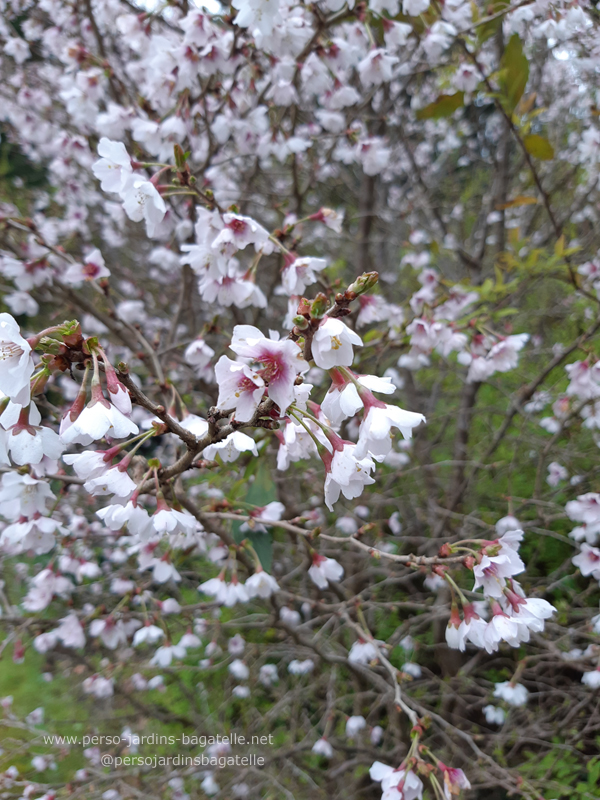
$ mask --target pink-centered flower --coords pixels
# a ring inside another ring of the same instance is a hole
[[[501,339],[492,347],[484,358],[474,358],[467,376],[467,382],[473,382],[484,381],[496,372],[506,372],[512,370],[518,365],[519,353],[529,339],[529,334],[517,334]]]
[[[591,492],[579,496],[574,500],[567,502],[565,508],[567,515],[571,520],[581,522],[587,525],[592,525],[600,522],[600,494]]]
[[[265,308],[267,304],[267,299],[254,281],[247,279],[244,273],[239,272],[233,263],[226,267],[225,274],[214,275],[210,272],[206,273],[199,281],[198,285],[199,293],[206,302],[219,304],[226,307],[233,306],[240,308],[251,306]]]
[[[438,765],[443,774],[444,784],[444,793],[446,800],[451,800],[460,793],[464,789],[470,789],[471,785],[463,770],[458,768],[452,768],[447,766],[439,760]]]
[[[212,243],[212,251],[225,256],[233,256],[239,250],[245,249],[249,244],[253,244],[256,251],[262,250],[272,250],[269,246],[269,234],[261,225],[249,217],[229,213],[223,214],[224,227]]]
[[[12,555],[23,553],[31,550],[37,554],[44,554],[49,552],[55,547],[57,535],[66,536],[69,532],[55,520],[47,517],[36,516],[30,520],[23,517],[17,522],[7,525],[0,535],[0,547]]]
[[[312,220],[322,222],[327,227],[337,233],[341,233],[344,217],[344,211],[338,211],[324,207],[308,218]]]
[[[247,422],[251,420],[264,394],[265,384],[261,376],[253,371],[247,364],[235,362],[223,354],[215,366],[215,374],[219,388],[219,394],[216,407],[222,410],[229,409],[234,409],[236,419],[240,422]]]
[[[483,555],[480,562],[474,566],[473,573],[475,578],[474,591],[478,588],[483,587],[485,596],[501,598],[504,588],[504,579],[516,574],[513,570],[508,556],[502,555],[491,557]]]
[[[239,325],[234,328],[231,349],[242,358],[247,359],[260,367],[254,369],[254,374],[261,378],[267,388],[267,393],[283,414],[295,399],[294,384],[297,375],[308,370],[309,365],[304,361],[300,347],[290,339],[279,341],[265,338],[257,328],[247,325]]]
[[[282,284],[285,291],[288,295],[295,296],[302,296],[307,286],[313,284],[317,279],[317,273],[322,271],[327,265],[326,259],[311,257],[302,257],[291,260],[286,265],[282,274]]]
[[[360,295],[358,299],[360,307],[360,310],[356,320],[356,324],[358,328],[371,323],[390,320],[394,316],[393,321],[396,326],[400,324],[403,313],[401,308],[387,303],[381,295]]]
[[[525,566],[518,553],[518,549],[523,536],[523,530],[510,530],[497,540],[490,542],[484,549],[479,563],[474,566],[473,571],[475,579],[474,590],[483,586],[485,596],[497,598],[502,597],[505,585],[505,580],[524,571]]]
[[[572,558],[572,563],[579,568],[582,575],[585,576],[591,575],[596,579],[600,580],[600,549],[589,545],[587,543],[583,543],[579,554]]]
[[[98,280],[102,278],[107,278],[111,275],[110,270],[106,267],[104,259],[99,249],[95,248],[85,259],[83,264],[77,263],[70,264],[63,274],[62,278],[64,282],[77,286],[86,281]]]
[[[358,70],[362,84],[366,88],[373,86],[378,86],[383,83],[391,81],[393,68],[400,60],[396,57],[390,55],[384,48],[378,48],[370,51],[366,57],[358,64]]]

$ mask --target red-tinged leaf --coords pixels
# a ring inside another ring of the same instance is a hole
[[[503,210],[514,207],[537,204],[538,200],[535,197],[519,195],[512,200],[503,204],[495,205],[496,210]]]

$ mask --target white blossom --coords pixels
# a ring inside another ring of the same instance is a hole
[[[34,370],[34,364],[31,354],[31,345],[21,336],[19,327],[13,317],[6,313],[0,313],[0,391],[14,402],[24,406],[28,403],[30,394],[29,387],[29,382]]]
[[[513,684],[507,680],[506,682],[496,683],[495,685],[494,696],[502,699],[510,705],[517,707],[525,705],[527,703],[528,695],[527,689],[521,684]]]
[[[360,337],[340,320],[334,318],[326,317],[320,325],[315,334],[312,341],[312,353],[315,364],[323,369],[329,369],[339,366],[351,366],[353,361],[353,345],[362,346],[362,341]]]
[[[328,558],[315,553],[313,556],[313,562],[308,572],[311,579],[320,589],[327,589],[329,581],[339,582],[342,578],[344,574],[344,568],[334,559]]]
[[[114,142],[103,136],[98,145],[98,154],[102,157],[91,166],[94,174],[101,182],[102,191],[113,192],[120,192],[126,180],[132,172],[131,160],[122,142]]]

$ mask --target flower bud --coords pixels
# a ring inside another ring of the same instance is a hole
[[[300,315],[310,315],[310,302],[304,297],[300,299],[298,304],[297,313]]]
[[[347,289],[347,293],[353,293],[357,296],[366,293],[377,284],[379,277],[377,272],[373,271],[373,272],[364,273],[355,280]]]
[[[48,380],[50,376],[50,372],[47,367],[40,372],[35,377],[31,384],[31,393],[32,397],[43,393],[46,387]]]
[[[76,320],[63,322],[58,331],[63,338],[64,344],[71,348],[80,348],[83,338],[80,323]]]
[[[99,341],[97,336],[92,336],[85,340],[83,348],[85,353],[86,352],[90,354],[94,351],[99,347]]]
[[[177,170],[181,172],[186,171],[187,167],[186,160],[186,156],[180,144],[174,144],[174,159],[176,164]]]
[[[294,325],[300,330],[306,330],[309,325],[309,321],[302,315],[298,314],[292,320]]]
[[[325,294],[320,291],[316,296],[311,305],[310,313],[313,318],[320,319],[324,316],[329,304],[327,298]]]
[[[65,350],[64,345],[56,339],[44,335],[37,344],[37,347],[41,349],[44,353],[56,356],[64,352]]]

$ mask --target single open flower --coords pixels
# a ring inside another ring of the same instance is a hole
[[[362,340],[359,335],[346,326],[340,319],[333,318],[325,316],[314,335],[312,342],[312,355],[316,365],[327,370],[335,367],[346,366],[351,366],[354,358],[353,345],[362,346]]]

